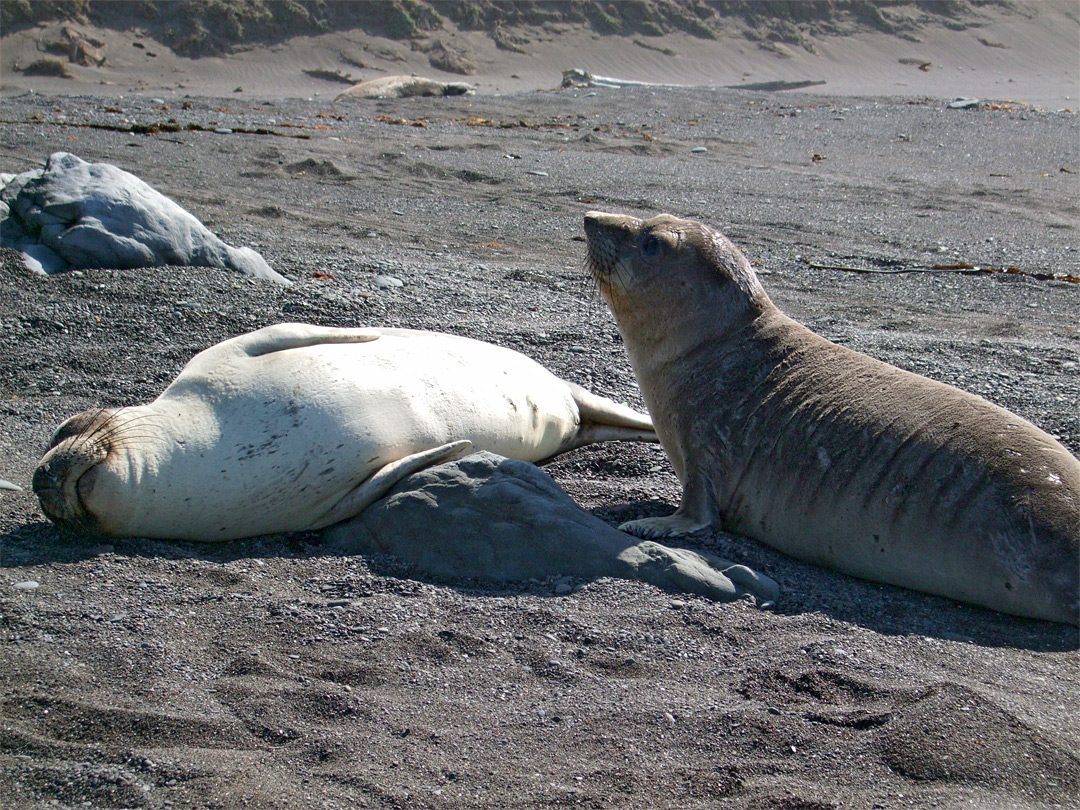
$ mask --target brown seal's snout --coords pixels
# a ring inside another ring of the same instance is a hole
[[[642,221],[631,217],[594,211],[590,211],[585,214],[584,223],[588,249],[586,260],[587,267],[594,280],[603,288],[608,284],[608,278],[617,272],[620,257],[627,245],[641,227]]]
[[[87,509],[85,501],[93,488],[96,467],[107,458],[115,433],[115,411],[98,410],[83,413],[69,419],[58,428],[50,441],[49,448],[39,463],[33,475],[32,487],[47,518],[62,528],[72,530],[98,531],[98,519]]]

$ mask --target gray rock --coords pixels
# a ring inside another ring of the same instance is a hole
[[[221,267],[287,286],[290,282],[274,271],[254,249],[229,247],[186,210],[133,175],[107,163],[87,163],[71,153],[57,152],[49,156],[44,168],[0,177],[4,181],[0,196],[0,244],[20,250],[28,267],[39,272],[50,273],[83,268],[133,268],[172,265]]]
[[[347,553],[389,553],[431,575],[448,578],[479,578],[497,581],[515,581],[563,576],[594,578],[606,576],[643,580],[669,591],[692,593],[723,602],[750,596],[760,604],[775,601],[780,591],[775,582],[740,565],[733,565],[714,556],[640,540],[615,529],[577,506],[550,477],[531,464],[483,452],[417,472],[400,482],[390,494],[357,517],[325,530],[330,544]]]

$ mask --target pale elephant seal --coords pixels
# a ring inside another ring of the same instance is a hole
[[[147,405],[78,414],[59,427],[32,480],[44,513],[58,525],[111,535],[200,540],[221,540],[275,532],[319,529],[358,513],[406,475],[460,454],[471,446],[521,460],[538,461],[592,442],[611,440],[657,441],[648,417],[560,379],[516,351],[461,337],[406,329],[339,329],[280,323],[221,343],[194,356],[158,399]]]
[[[929,592],[1015,614],[1077,624],[1080,565],[1080,463],[1061,443],[1025,420],[974,395],[896,368],[828,341],[783,314],[772,303],[743,255],[724,236],[704,225],[663,215],[649,220],[592,212],[585,216],[589,267],[614,315],[661,442],[684,488],[682,503],[672,516],[631,521],[620,528],[644,537],[671,537],[711,526],[748,535],[794,556],[854,575]]]

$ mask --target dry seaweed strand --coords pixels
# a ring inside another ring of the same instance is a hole
[[[1026,271],[1016,267],[995,268],[963,263],[957,264],[939,264],[931,266],[908,266],[890,269],[857,267],[817,263],[805,257],[799,257],[803,263],[814,269],[873,274],[930,273],[956,273],[968,275],[999,273],[1024,276],[1042,280],[1066,281],[1072,283],[1080,283],[1080,277],[1067,273],[1058,274],[1046,272]]]
[[[33,121],[14,121],[0,120],[0,124],[15,124],[50,125],[60,127],[83,128],[113,131],[137,134],[156,135],[162,133],[175,133],[184,131],[213,132],[220,134],[239,134],[268,135],[278,137],[301,139],[310,139],[311,135],[304,133],[281,133],[268,128],[251,128],[229,127],[230,133],[221,133],[218,127],[208,126],[192,123],[187,124],[167,123],[143,124],[111,124],[79,122]],[[303,129],[305,125],[291,124],[286,123],[278,126]],[[315,125],[314,129],[330,129],[330,127]]]

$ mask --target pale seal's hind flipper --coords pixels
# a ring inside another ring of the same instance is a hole
[[[20,491],[23,489],[21,487],[5,480],[0,479],[0,491]]]
[[[451,460],[468,452],[472,447],[472,441],[460,440],[410,455],[385,465],[348,493],[312,524],[311,529],[320,529],[357,515],[367,507],[387,494],[400,480],[422,469]]]
[[[606,441],[632,441],[655,442],[659,441],[650,418],[628,407],[593,393],[574,383],[566,381],[579,411],[581,422],[580,429],[573,443],[559,452],[594,443]]]

